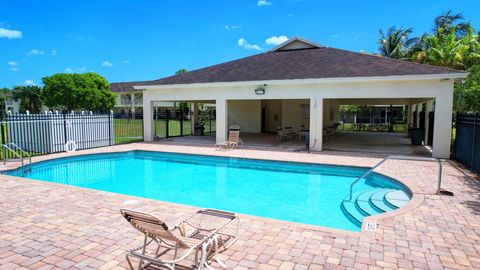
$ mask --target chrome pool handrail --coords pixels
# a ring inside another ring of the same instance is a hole
[[[2,148],[4,160],[4,164],[6,164],[7,158],[6,154],[6,150],[10,151],[13,154],[17,157],[21,159],[22,168],[24,165],[24,156],[20,155],[17,151],[21,152],[21,153],[29,158],[29,167],[31,164],[31,155],[27,152],[14,143],[11,142],[7,144],[2,144]]]
[[[440,194],[441,188],[441,182],[442,172],[443,168],[440,160],[436,158],[424,157],[405,156],[401,156],[391,155],[393,156],[388,156],[386,157],[374,166],[361,176],[354,181],[350,186],[349,198],[348,201],[351,201],[352,197],[353,189],[353,187],[357,182],[366,177],[382,164],[388,160],[405,160],[426,161],[435,161],[439,164],[438,169],[439,167],[438,174],[438,179],[437,190],[435,194]]]

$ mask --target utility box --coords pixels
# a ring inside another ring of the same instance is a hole
[[[409,131],[412,145],[422,145],[424,144],[425,130],[420,128],[410,128]]]

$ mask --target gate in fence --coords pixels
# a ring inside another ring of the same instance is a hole
[[[161,139],[175,137],[195,135],[195,128],[201,128],[205,134],[215,132],[215,112],[210,110],[199,112],[198,119],[194,119],[193,111],[184,111],[180,109],[175,109],[171,110],[167,109],[165,110],[156,110],[153,115],[154,121],[154,135],[156,139]]]
[[[456,128],[455,151],[455,159],[462,163],[470,169],[480,174],[480,113],[472,114],[462,114],[458,113],[456,117]]]

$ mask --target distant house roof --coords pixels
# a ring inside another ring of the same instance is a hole
[[[121,93],[136,92],[140,92],[143,90],[137,89],[136,89],[132,86],[137,85],[141,85],[142,83],[146,83],[149,81],[139,81],[135,82],[129,82],[111,83],[110,86],[110,90],[113,92]]]
[[[326,47],[301,38],[295,37],[267,52],[236,60],[215,65],[184,73],[156,80],[133,83],[138,86],[155,85],[195,84],[202,83],[260,81],[304,79],[338,78],[419,75],[448,74],[457,73],[461,74],[465,72],[447,68],[421,64],[366,54]]]

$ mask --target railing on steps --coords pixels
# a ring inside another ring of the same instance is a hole
[[[381,165],[388,160],[405,160],[426,161],[433,161],[437,162],[439,166],[438,175],[438,180],[437,189],[435,194],[440,194],[441,192],[441,186],[442,168],[443,170],[442,165],[439,159],[427,157],[404,156],[403,156],[387,156],[382,160],[366,172],[361,176],[354,181],[350,186],[349,198],[348,201],[352,201],[353,186],[362,179],[363,179],[373,172],[373,171]]]
[[[21,167],[24,167],[25,164],[24,163],[25,156],[28,157],[29,163],[28,165],[30,166],[31,164],[31,155],[27,152],[14,143],[11,143],[11,142],[7,144],[2,144],[2,149],[4,161],[4,165],[6,164],[7,160],[7,151],[11,152],[13,155],[21,159]],[[21,154],[17,153],[20,152]]]

